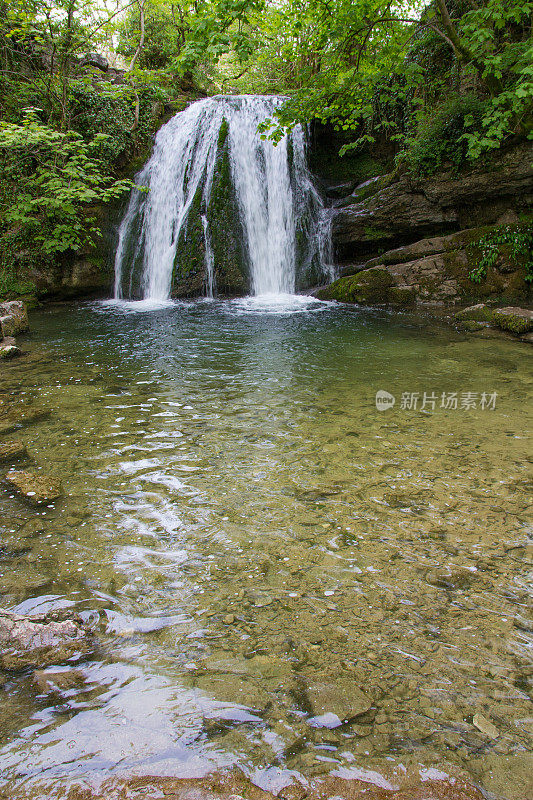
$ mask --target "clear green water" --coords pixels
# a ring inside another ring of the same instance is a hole
[[[267,787],[290,775],[369,769],[386,772],[412,763],[465,772],[496,796],[522,800],[532,746],[532,538],[528,464],[532,377],[528,347],[498,339],[486,341],[380,313],[320,304],[296,314],[256,313],[242,304],[195,303],[140,314],[98,305],[57,306],[33,314],[27,357],[0,368],[0,394],[49,409],[52,415],[17,432],[42,471],[62,479],[66,497],[52,508],[34,512],[3,488],[0,495],[0,603],[23,612],[71,606],[92,620],[101,642],[95,654],[80,663],[70,689],[43,691],[31,675],[4,676],[0,724],[3,786],[14,795],[18,787],[44,786],[51,797],[77,779],[92,784],[112,774],[198,775],[234,763]],[[454,391],[497,392],[496,409],[441,410],[440,395]],[[354,723],[329,728],[312,718],[327,713],[342,717],[356,688],[371,698],[372,709]],[[427,391],[439,396],[434,414],[400,408],[400,394]],[[397,396],[395,408],[379,413],[373,399],[380,388]],[[491,720],[500,734],[493,740],[472,725],[476,712]]]

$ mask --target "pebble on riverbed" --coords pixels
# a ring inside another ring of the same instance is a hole
[[[5,476],[4,480],[29,502],[34,505],[39,505],[52,502],[58,499],[62,493],[61,483],[56,479],[46,476],[40,476],[30,472],[19,470],[11,470]]]

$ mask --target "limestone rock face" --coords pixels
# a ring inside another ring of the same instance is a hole
[[[480,241],[493,230],[494,226],[483,226],[441,236],[432,236],[383,253],[362,263],[344,266],[341,279],[317,291],[317,296],[326,300],[407,307],[415,305],[430,306],[447,306],[484,299],[499,303],[513,301],[528,303],[532,298],[531,285],[525,279],[525,267],[514,259],[503,249],[495,263],[488,266],[481,282],[473,282],[470,276],[477,267],[482,256]],[[522,321],[515,332],[525,333],[529,330]],[[492,321],[491,315],[483,314],[481,321]]]
[[[500,221],[518,221],[518,214],[529,210],[533,199],[533,171],[529,146],[523,144],[498,155],[498,160],[491,165],[476,168],[459,175],[450,172],[429,178],[415,178],[406,174],[399,176],[383,176],[356,188],[350,196],[336,203],[337,209],[333,222],[333,236],[335,248],[340,261],[355,260],[362,254],[378,253],[380,249],[387,249],[411,243],[426,237],[436,237],[449,232],[485,225],[492,225]]]
[[[0,610],[0,668],[7,670],[19,670],[34,666],[44,667],[50,664],[63,662],[77,653],[88,649],[90,634],[79,617],[63,612],[54,612],[49,614],[21,615],[5,610]]]
[[[367,199],[346,206],[338,210],[334,218],[332,232],[335,245],[341,254],[356,248],[368,251],[382,243],[390,245],[396,242],[419,238],[430,233],[434,230],[451,230],[458,225],[458,218],[454,209],[443,209],[436,203],[429,201],[422,191],[414,189],[406,178],[386,187]]]
[[[91,66],[99,69],[103,71],[103,72],[107,72],[109,68],[109,63],[107,59],[103,56],[98,53],[92,52],[93,53],[88,53],[81,57],[79,61],[79,66]]]

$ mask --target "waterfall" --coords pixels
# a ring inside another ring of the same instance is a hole
[[[329,274],[329,268],[323,261],[328,249],[327,211],[314,185],[306,164],[306,131],[299,125],[275,146],[258,133],[258,126],[271,116],[284,99],[273,96],[219,96],[198,101],[173,117],[157,134],[152,156],[135,179],[136,185],[146,190],[133,189],[119,229],[115,261],[115,298],[141,297],[146,300],[164,300],[177,293],[214,295],[217,285],[226,293],[243,294],[248,290],[255,295],[289,293],[309,286],[317,276]],[[229,169],[224,172],[225,158]]]

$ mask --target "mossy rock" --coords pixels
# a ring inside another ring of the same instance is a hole
[[[217,155],[207,215],[215,268],[215,277],[217,293],[225,295],[237,295],[247,293],[249,286],[249,276],[248,261],[245,246],[245,236],[240,217],[237,197],[231,173],[228,135],[230,127],[224,118],[219,133]]]
[[[493,316],[493,321],[496,326],[501,329],[512,333],[518,335],[526,334],[533,330],[533,312],[526,309],[514,308],[495,309]]]
[[[393,305],[403,307],[410,307],[416,303],[416,294],[414,290],[407,287],[391,287],[389,291],[389,302]]]
[[[201,182],[197,189],[185,224],[181,229],[176,249],[172,282],[172,296],[179,297],[189,297],[200,296],[204,293],[205,281],[205,246],[204,231],[201,216],[203,212],[203,183]]]
[[[466,308],[456,313],[455,316],[456,320],[461,321],[492,322],[494,313],[492,309],[481,303],[476,305]]]
[[[390,301],[390,290],[394,283],[392,276],[385,269],[374,268],[358,273],[357,275],[341,278],[320,290],[317,294],[320,299],[327,300],[335,300],[339,302],[369,304],[380,303],[386,303]]]
[[[475,332],[483,329],[488,326],[482,322],[480,322],[473,320],[466,320],[461,323],[461,329],[467,332]]]

